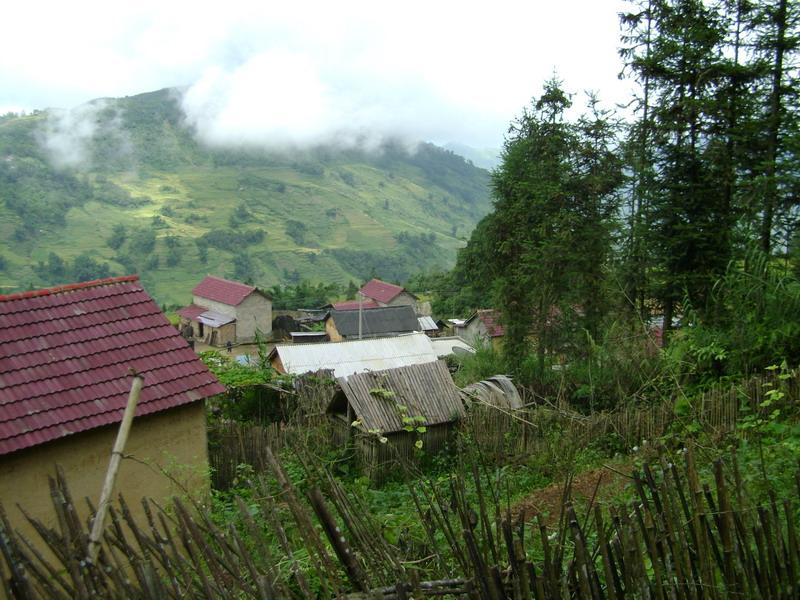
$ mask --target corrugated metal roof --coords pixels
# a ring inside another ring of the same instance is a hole
[[[235,318],[215,311],[206,310],[206,311],[196,317],[197,321],[212,327],[219,327],[235,321]]]
[[[462,388],[462,394],[467,402],[475,401],[476,400],[489,405],[507,409],[519,409],[523,406],[521,398],[517,390],[510,377],[506,375],[496,375],[487,379],[474,383]]]
[[[363,336],[371,336],[404,333],[410,333],[419,329],[419,324],[412,306],[402,306],[374,308],[367,311],[343,311],[331,310],[328,317],[333,320],[337,331],[344,337],[355,336],[359,335],[359,319],[361,323],[361,332]]]
[[[133,368],[144,376],[144,386],[137,412],[139,416],[181,406],[225,391],[166,318],[135,277],[108,279],[0,297],[0,455],[8,453],[121,420],[130,387],[129,369]]]
[[[404,291],[403,287],[389,283],[377,279],[373,279],[360,288],[360,292],[363,296],[379,301],[377,302],[387,303]]]
[[[288,345],[276,345],[272,352],[278,355],[285,371],[292,374],[302,374],[327,369],[332,370],[336,378],[370,370],[380,370],[437,361],[429,338],[423,332],[393,337],[357,340],[334,343]]]
[[[421,331],[438,331],[439,328],[434,320],[431,316],[419,316],[417,318],[419,326]]]
[[[458,351],[454,348],[461,348],[466,352],[473,353],[475,352],[474,348],[459,337],[451,336],[446,337],[432,338],[431,339],[432,346],[436,355],[440,358],[457,353]]]
[[[256,288],[242,283],[228,280],[212,276],[206,276],[192,291],[193,295],[211,300],[232,306],[237,306],[248,296],[256,290]]]
[[[425,418],[423,425],[430,426],[454,421],[464,416],[465,412],[458,391],[444,362],[436,361],[428,363],[365,373],[357,373],[337,378],[337,383],[353,408],[356,416],[366,430],[377,429],[384,433],[401,431],[405,425],[403,416],[413,417],[420,416]],[[381,390],[387,393],[376,394],[373,390]],[[406,407],[404,412],[399,408],[398,404]]]

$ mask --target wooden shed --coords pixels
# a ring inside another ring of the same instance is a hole
[[[405,460],[414,460],[419,454],[420,447],[426,454],[435,453],[445,448],[452,436],[456,423],[466,414],[458,392],[444,361],[436,361],[386,370],[357,373],[337,379],[337,389],[327,410],[333,422],[335,440],[340,444],[354,443],[358,459],[365,473],[372,478],[381,479]]]

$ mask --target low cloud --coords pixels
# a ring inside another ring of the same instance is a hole
[[[92,151],[97,149],[95,142],[100,135],[108,141],[107,146],[100,149],[104,154],[104,159],[124,157],[130,155],[130,141],[122,126],[120,115],[107,100],[96,100],[67,110],[61,109],[48,109],[45,123],[39,131],[38,140],[55,167],[83,170],[90,169],[93,165]]]
[[[54,165],[61,168],[76,168],[90,163],[89,145],[98,128],[98,114],[103,108],[104,103],[98,101],[73,108],[68,110],[58,109],[50,109],[44,127],[40,133],[40,141]]]
[[[389,138],[412,144],[422,140],[447,141],[454,131],[469,131],[475,128],[475,119],[456,105],[441,98],[436,89],[417,76],[395,72],[390,77],[375,65],[357,64],[322,65],[305,55],[281,51],[267,51],[253,56],[234,68],[214,67],[208,69],[184,94],[182,104],[187,120],[195,129],[200,140],[214,146],[255,146],[276,149],[303,148],[322,144],[343,147],[376,148]]]

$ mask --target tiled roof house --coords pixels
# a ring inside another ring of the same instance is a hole
[[[35,517],[47,519],[51,509],[47,480],[57,462],[64,468],[74,497],[97,499],[131,384],[131,369],[144,376],[144,384],[126,452],[138,460],[123,460],[116,489],[127,497],[129,506],[138,507],[137,497],[147,496],[163,500],[174,492],[170,479],[158,473],[171,463],[190,468],[195,486],[206,486],[207,457],[204,399],[225,391],[162,313],[135,276],[107,279],[10,295],[0,296],[0,501],[11,515],[13,524],[25,531],[28,526],[16,509],[17,502]]]
[[[184,326],[190,325],[193,338],[200,340],[211,345],[223,346],[229,343],[252,342],[256,336],[256,330],[265,336],[271,335],[272,325],[272,302],[269,296],[253,286],[208,275],[192,290],[193,298],[192,304],[178,311]]]
[[[461,325],[455,328],[457,335],[468,342],[473,343],[478,340],[490,341],[494,346],[499,346],[505,333],[504,328],[500,322],[500,316],[498,312],[493,309],[482,309],[477,311],[471,316]]]
[[[372,300],[380,306],[392,306],[409,305],[416,308],[417,297],[400,286],[389,283],[376,279],[372,279],[363,286],[359,291],[363,298]]]

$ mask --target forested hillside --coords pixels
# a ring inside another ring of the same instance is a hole
[[[45,111],[25,116],[7,115],[0,119],[0,284],[4,292],[108,275],[139,272],[149,290],[163,303],[183,302],[186,293],[206,272],[251,281],[266,287],[310,281],[343,284],[375,275],[400,282],[423,268],[448,267],[475,224],[489,209],[488,174],[453,153],[426,143],[412,149],[391,142],[370,150],[321,147],[314,150],[283,152],[246,148],[204,146],[184,120],[177,90],[163,90],[121,99],[99,100],[69,112]]]

